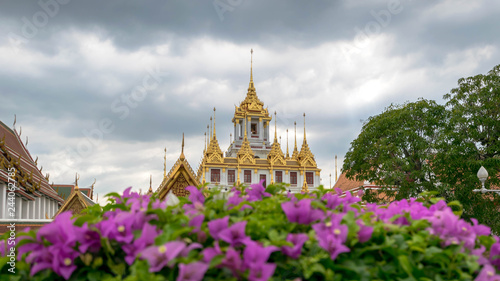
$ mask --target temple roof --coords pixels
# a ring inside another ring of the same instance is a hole
[[[197,179],[195,174],[184,155],[183,151],[184,149],[184,134],[183,136],[182,147],[180,156],[173,166],[169,172],[164,178],[162,182],[156,191],[160,199],[163,200],[169,192],[173,192],[177,196],[185,196],[189,195],[189,191],[185,190],[185,187],[192,185],[192,186],[196,186],[201,185]]]
[[[88,193],[87,189],[89,190],[91,189],[86,188],[82,190],[78,187],[78,183],[76,182],[69,196],[66,200],[64,204],[58,211],[54,216],[55,217],[61,213],[67,211],[71,211],[73,215],[75,214],[79,214],[85,209],[90,206],[95,205],[95,203],[88,197],[86,193]]]
[[[39,159],[34,160],[20,138],[21,133],[18,133],[15,129],[11,129],[0,120],[0,180],[7,182],[9,178],[8,171],[9,168],[16,168],[16,178],[17,184],[21,187],[17,192],[23,195],[29,199],[34,201],[34,197],[39,197],[41,193],[46,195],[62,203],[64,201],[50,185],[48,179],[50,175],[43,176],[42,170],[37,167],[37,160]]]

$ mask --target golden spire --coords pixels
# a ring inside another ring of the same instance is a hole
[[[286,155],[286,159],[289,159],[290,158],[288,144],[288,129],[286,130],[287,136],[287,144]]]
[[[207,125],[207,148],[208,148],[210,141],[210,129],[208,123]]]
[[[251,89],[255,89],[253,79],[253,49],[251,49],[251,71],[250,75],[249,90]]]
[[[209,128],[210,135],[210,139],[214,138],[213,137],[213,135],[211,131],[212,123],[212,117],[210,117],[210,130]]]
[[[306,136],[305,117],[305,113],[303,114],[304,118],[304,138],[302,146],[299,154],[298,155],[298,160],[302,163],[300,164],[305,166],[308,161],[312,166],[316,167],[316,163],[314,159],[314,156],[310,150],[308,145],[307,142]]]
[[[94,186],[96,182],[96,180],[94,177],[94,181],[92,185],[91,186],[90,199],[93,200]]]
[[[150,184],[147,194],[149,195],[153,194],[152,185],[152,176],[150,173]]]
[[[275,116],[274,120],[275,118],[275,133],[274,142],[277,142],[277,125],[276,121],[277,117],[276,119],[276,114],[277,114],[275,110],[274,114]]]
[[[337,165],[337,155],[335,155],[335,181],[336,183],[338,179],[337,172],[337,168],[338,170]]]
[[[179,158],[179,159],[183,160],[185,159],[184,152],[184,134],[183,132],[182,138],[181,153],[181,154]]]
[[[75,186],[74,190],[77,191],[79,190],[78,183],[79,177],[78,173],[75,173]]]
[[[216,122],[215,118],[216,108],[214,107],[213,111],[214,110],[213,125],[213,137],[216,138],[216,124],[215,120]]]
[[[164,156],[164,178],[167,176],[166,171],[166,158],[167,150],[165,146],[164,153],[165,153]]]
[[[305,116],[306,116],[304,112],[303,116],[304,118],[304,143],[307,143],[306,136],[306,131]]]
[[[291,158],[295,160],[299,159],[298,158],[298,154],[299,154],[297,147],[296,130],[296,122],[294,122],[294,126],[295,134],[294,139],[295,137],[295,143],[293,153]]]
[[[206,139],[207,135],[205,131],[204,135],[205,139],[204,144],[204,154],[206,152],[207,146],[207,137]]]

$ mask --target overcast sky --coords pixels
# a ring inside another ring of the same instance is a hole
[[[339,168],[352,140],[360,133],[363,120],[380,113],[392,103],[414,102],[420,97],[444,103],[442,96],[456,86],[459,78],[487,72],[500,62],[500,1],[492,0],[459,1],[363,0],[319,1],[280,0],[151,1],[99,1],[42,0],[38,1],[2,1],[0,8],[0,120],[12,127],[15,113],[17,117],[16,130],[22,129],[22,139],[29,137],[28,149],[55,183],[73,183],[75,172],[80,174],[80,187],[88,186],[97,178],[95,187],[100,199],[110,191],[120,192],[129,186],[145,191],[149,186],[149,174],[153,179],[153,189],[157,188],[163,177],[163,148],[167,147],[167,170],[173,165],[180,153],[182,133],[186,135],[185,154],[194,170],[198,168],[204,144],[204,133],[215,106],[217,110],[217,135],[223,151],[229,146],[234,106],[244,99],[249,83],[250,51],[253,47],[254,80],[258,95],[271,112],[278,111],[278,132],[282,137],[282,147],[286,149],[286,129],[290,129],[289,144],[293,150],[293,122],[297,120],[297,139],[300,148],[303,136],[302,112],[306,113],[307,140],[320,168],[323,183],[329,186],[329,173],[334,177],[334,154],[339,155]]]

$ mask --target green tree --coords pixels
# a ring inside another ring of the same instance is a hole
[[[434,101],[421,99],[416,102],[389,106],[383,113],[369,118],[365,123],[360,134],[351,144],[350,148],[345,157],[343,171],[349,179],[366,180],[385,187],[398,187],[398,192],[394,193],[388,188],[383,191],[390,196],[394,195],[396,199],[406,198],[414,196],[425,190],[435,190],[437,181],[430,162],[436,153],[436,146],[440,138],[440,134],[448,117],[445,107],[438,104]]]
[[[500,172],[500,64],[484,75],[480,74],[472,77],[458,79],[458,87],[453,89],[443,97],[447,100],[446,106],[450,113],[450,119],[445,127],[435,160],[435,169],[442,186],[442,190],[448,190],[445,194],[449,200],[458,199],[464,206],[464,218],[470,218],[475,217],[482,223],[490,226],[496,233],[500,233],[499,195],[490,193],[484,194],[471,192],[473,189],[482,187],[476,175],[481,165],[487,169],[490,176],[486,183],[486,188],[498,188],[500,184],[499,176]]]

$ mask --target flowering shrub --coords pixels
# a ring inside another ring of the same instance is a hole
[[[491,235],[488,227],[464,221],[445,202],[430,198],[403,200],[380,206],[372,204],[362,205],[359,198],[347,194],[335,193],[321,189],[310,194],[290,194],[281,186],[270,186],[266,189],[259,183],[246,188],[234,188],[229,194],[189,187],[189,198],[179,198],[179,203],[168,207],[166,201],[160,202],[155,196],[141,195],[126,190],[122,196],[115,193],[109,195],[109,204],[103,207],[95,205],[79,216],[71,217],[70,213],[63,213],[37,231],[29,231],[18,235],[16,275],[6,271],[5,240],[1,243],[1,280],[114,280],[347,280],[500,280],[497,270],[500,266],[500,238]]]

